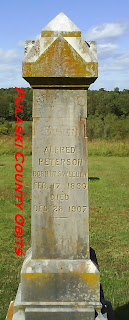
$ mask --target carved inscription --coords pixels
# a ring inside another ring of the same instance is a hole
[[[60,200],[64,201],[65,200],[69,200],[69,198],[70,198],[68,194],[62,194],[64,193],[60,194],[52,194],[51,193],[50,198],[53,202],[53,200]]]
[[[86,104],[86,96],[80,95],[75,96],[70,95],[68,98],[66,94],[65,96],[65,103],[68,104],[76,105],[81,106],[85,106]],[[36,100],[37,104],[36,102],[36,110],[41,110],[42,112],[42,103],[46,109],[47,105],[46,102],[48,99],[48,93],[46,89],[46,93],[44,89],[44,93],[41,93],[40,91],[40,95],[37,95]],[[51,108],[55,108],[53,107],[57,108],[57,102],[55,105],[55,101],[53,99],[53,93],[51,97],[49,92],[49,107]],[[58,104],[59,106],[60,108],[60,104]]]
[[[43,189],[49,189],[49,188],[53,189],[57,189],[61,187],[61,184],[59,183],[54,183],[49,185],[48,186],[46,182],[39,182],[35,181],[34,183],[34,187],[36,188]]]
[[[47,153],[55,154],[59,153],[57,154],[63,154],[61,153],[66,154],[72,153],[71,154],[75,153],[75,147],[54,147],[52,146],[48,147],[46,146],[44,150],[45,155]]]
[[[87,208],[87,206],[77,206],[71,205],[73,206],[69,206],[68,209],[69,213],[72,212],[79,212],[83,213],[86,212]],[[34,211],[37,212],[44,213],[49,211],[51,209],[49,208],[45,207],[47,206],[39,205],[40,206],[34,205]],[[51,206],[51,208],[52,213],[57,212],[64,212],[64,208],[62,206],[58,206],[54,205],[55,206]],[[62,200],[67,200],[69,199],[67,199],[68,195],[64,195],[66,196],[66,199],[65,198],[63,199],[63,194],[62,196]],[[59,196],[58,194],[57,196]]]
[[[87,189],[87,184],[85,183],[75,183],[77,184],[73,183],[68,183],[68,189],[72,190],[77,189]]]
[[[54,189],[54,190],[58,189],[62,187],[61,183],[57,183],[59,182],[55,183],[48,184],[45,182],[39,182],[35,181],[34,184],[34,188],[45,189]],[[87,185],[86,183],[82,183],[78,182],[80,183],[67,183],[66,187],[71,190],[78,189],[87,189]]]
[[[51,209],[49,208],[45,207],[47,206],[39,205],[34,205],[34,210],[35,212],[46,213]],[[51,208],[52,213],[57,212],[55,213],[60,212],[62,212],[60,213],[64,212],[64,210],[62,206],[58,206],[54,205],[55,206],[51,206]]]
[[[85,171],[54,171],[51,170],[47,171],[33,171],[33,177],[41,178],[42,177],[61,177],[76,178],[86,178],[87,174],[87,172]]]
[[[85,212],[87,208],[87,206],[69,206],[69,212]]]
[[[54,213],[56,213],[56,218],[61,217],[65,215],[69,215],[73,213],[82,214],[86,212],[87,208],[87,203],[85,203],[85,197],[82,197],[84,203],[80,203],[79,196],[83,191],[83,195],[87,189],[87,185],[86,180],[87,176],[87,172],[82,170],[83,166],[83,159],[76,156],[79,154],[77,147],[73,145],[71,146],[60,146],[53,145],[49,146],[45,146],[42,153],[42,157],[37,158],[37,164],[40,170],[33,170],[33,182],[34,188],[42,192],[43,197],[42,199],[40,195],[40,205],[34,204],[34,211],[38,213],[39,212],[44,214],[47,213],[52,214],[55,218]],[[52,133],[52,127],[49,127],[49,131],[46,132]],[[68,167],[76,169],[74,170],[67,170]],[[49,204],[45,204],[46,198],[48,203]],[[56,133],[60,134],[60,131],[56,131]],[[75,133],[74,129],[71,133]],[[73,180],[74,177],[75,183]],[[47,167],[49,168],[47,171]],[[53,168],[54,170],[50,170]],[[64,155],[64,157],[61,156]],[[75,180],[78,179],[78,181]]]
[[[45,126],[42,130],[43,134],[47,136],[59,136],[74,137],[78,137],[79,135],[79,128],[75,126],[71,127],[67,127],[63,125],[61,127],[51,126]]]
[[[86,130],[85,121],[83,126],[82,120],[87,118],[87,90],[73,88],[69,89],[65,88],[61,89],[54,87],[49,90],[44,88],[34,89],[33,124],[33,134],[32,181],[32,233],[36,239],[32,244],[34,248],[34,252],[33,257],[48,259],[83,259],[87,256],[89,247],[88,238],[88,184],[87,145]]]
[[[77,166],[82,166],[83,164],[83,160],[81,159],[54,159],[48,158],[42,159],[44,158],[39,158],[38,164],[40,165],[43,164],[46,166],[67,166],[65,165],[70,166],[70,165]]]
[[[65,91],[63,92],[61,96],[55,93],[54,94],[54,99],[53,96],[53,92],[48,91],[50,92],[44,91],[44,93],[38,92],[34,92],[34,102],[33,117],[47,117],[52,113],[57,116],[62,117],[62,108],[63,110],[62,103],[62,97],[67,107],[73,109],[75,105],[77,109],[78,108],[85,107],[87,103],[86,102],[86,94],[82,95],[78,95],[74,96],[73,92],[72,94],[71,92],[66,94]],[[48,102],[49,100],[49,104]]]

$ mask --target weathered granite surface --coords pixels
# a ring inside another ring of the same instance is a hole
[[[82,90],[60,90],[34,89],[33,106],[33,152],[32,203],[32,258],[55,259],[83,259],[89,257],[89,227],[88,218],[89,214],[88,201],[88,177],[87,154],[87,139],[84,135],[84,125],[82,118],[86,119],[87,115],[86,101],[87,101],[86,91]]]

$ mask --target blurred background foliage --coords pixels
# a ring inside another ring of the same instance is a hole
[[[88,129],[88,136],[89,140],[95,139],[114,140],[121,140],[125,139],[129,137],[129,90],[125,89],[121,92],[118,87],[111,91],[107,91],[103,88],[101,88],[97,91],[88,90],[88,119],[87,123]],[[15,111],[14,113],[15,101],[15,97],[17,97],[17,92],[14,88],[10,88],[6,89],[0,88],[0,134],[7,135],[14,131]],[[23,104],[24,106],[24,113],[19,112],[19,116],[25,121],[30,121],[30,124],[26,125],[24,129],[24,134],[31,135],[32,108],[32,88],[25,88],[25,95]]]

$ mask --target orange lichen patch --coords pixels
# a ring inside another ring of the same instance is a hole
[[[83,123],[84,127],[84,138],[88,137],[87,136],[87,131],[86,118],[80,118],[80,121]]]
[[[64,37],[81,37],[81,31],[74,31],[70,32],[66,31],[59,32],[57,31],[51,31],[43,30],[41,33],[41,37],[55,37],[60,35]]]
[[[50,84],[52,85],[48,84],[39,84],[41,85],[37,84],[39,85],[31,84],[32,88],[38,88],[36,87],[41,88],[53,88],[57,87],[58,89],[59,85],[58,83],[58,85],[52,84],[54,85]],[[68,88],[66,87],[71,88],[69,87],[74,88],[81,88],[82,90],[82,83],[81,85],[77,85],[73,84],[74,85],[65,85],[67,84],[63,85],[60,84],[60,87],[64,88],[62,87]],[[87,89],[88,87],[89,89],[89,85],[83,85],[83,87]]]
[[[54,279],[54,274],[48,273],[39,273],[35,272],[37,273],[28,273],[22,274],[22,283],[26,283],[27,287],[30,288],[34,286],[37,287],[42,288],[46,287],[47,288],[49,284],[53,283]]]
[[[84,41],[81,37],[77,37],[76,39],[72,37],[73,38],[70,37],[66,38],[65,39],[73,49],[75,49],[82,58],[87,62],[97,62],[96,58],[96,54],[95,51],[93,55],[93,51],[90,47],[92,46],[91,45]]]
[[[52,37],[45,37],[43,40],[43,44],[44,48],[46,48],[47,50],[48,46],[49,46],[54,42],[54,38]],[[44,51],[45,51],[45,50],[44,49]]]
[[[98,313],[102,311],[100,310],[103,308],[99,307],[95,307],[95,309]]]
[[[13,314],[14,301],[11,301],[9,308],[7,313],[6,320],[12,320]]]
[[[78,272],[80,274],[80,273],[84,273],[84,272],[88,273],[88,267],[85,266],[85,269],[84,269],[84,264],[83,261],[79,263],[79,266],[78,266]],[[85,270],[85,271],[84,271]]]
[[[24,63],[23,61],[22,68],[22,73],[24,78],[24,74],[31,74],[31,64],[28,62]]]
[[[40,280],[42,278],[44,280],[49,278],[49,279],[53,277],[53,274],[47,273],[24,273],[26,274],[22,274],[23,279],[24,278],[27,278],[31,280],[36,280],[34,279]]]
[[[58,37],[52,44],[35,62],[31,62],[29,63],[23,62],[23,77],[96,77],[97,75],[97,62],[86,62],[77,52],[64,38],[60,37]]]
[[[34,286],[41,288],[42,286],[43,288],[46,287],[47,289],[48,284],[52,283],[54,275],[55,274],[45,273],[25,273],[27,274],[22,274],[22,283],[26,283],[29,288],[30,286],[30,288]]]
[[[39,118],[35,118],[33,119],[32,130],[32,136],[35,136],[35,133],[36,125],[39,120]]]
[[[73,306],[71,307],[75,308],[86,308],[86,305],[82,305],[76,304]]]
[[[98,273],[93,273],[95,274],[91,273],[83,273],[79,274],[79,275],[83,281],[85,281],[89,286],[90,284],[90,287],[94,288],[98,287],[100,278]]]
[[[33,282],[34,280],[35,284],[46,286],[46,282],[49,283],[54,280],[54,282],[62,283],[62,276],[65,282],[66,281],[71,281],[71,287],[72,285],[72,281],[79,283],[84,283],[89,286],[93,289],[97,289],[99,286],[99,274],[92,274],[84,273],[72,272],[72,274],[68,272],[66,273],[65,274],[63,268],[61,268],[58,270],[58,274],[56,273],[37,273],[39,272],[33,273],[28,273],[22,274],[22,281],[26,279],[30,284],[30,286]]]

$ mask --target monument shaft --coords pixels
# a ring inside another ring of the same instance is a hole
[[[84,125],[82,119],[87,117],[87,103],[86,91],[82,90],[44,89],[34,89],[33,124],[33,175],[32,214],[32,257],[46,259],[84,259],[89,258],[88,201],[88,179],[87,156],[87,139],[84,135]]]

